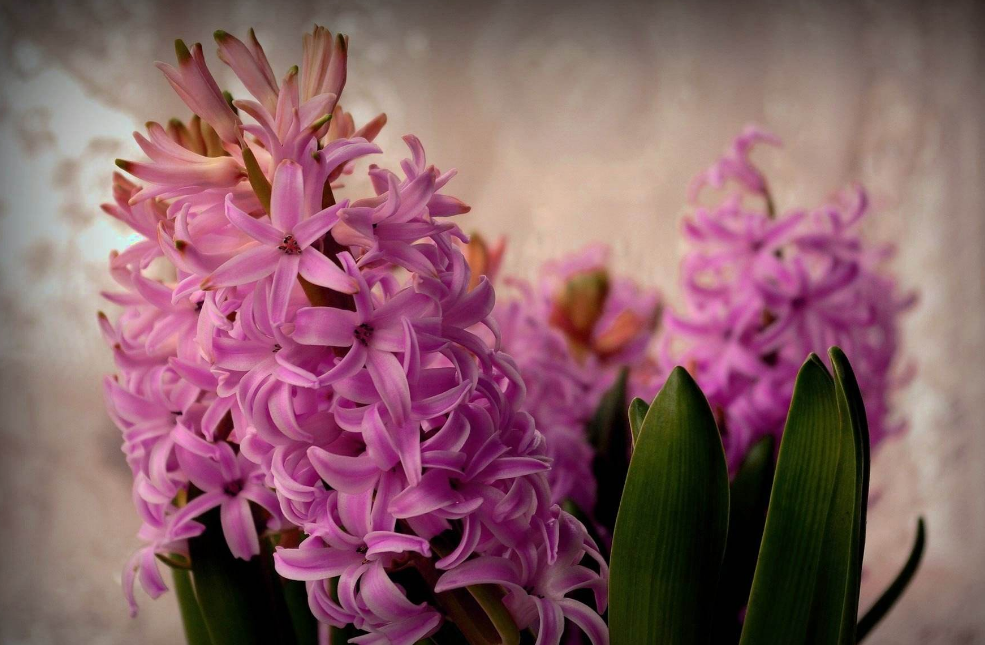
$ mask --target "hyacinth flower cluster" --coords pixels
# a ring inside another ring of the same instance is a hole
[[[455,172],[442,173],[427,162],[420,141],[405,136],[410,153],[397,173],[369,164],[370,195],[335,199],[347,190],[340,182],[365,156],[381,152],[373,140],[386,120],[382,115],[357,130],[338,102],[346,80],[347,39],[319,27],[303,39],[303,63],[278,80],[252,31],[246,42],[217,31],[218,57],[234,71],[253,98],[239,101],[222,92],[205,64],[202,46],[177,43],[178,66],[158,65],[194,116],[189,123],[152,124],[135,138],[149,160],[117,164],[141,183],[114,176],[114,202],[104,209],[144,238],[109,260],[119,291],[105,295],[123,310],[115,322],[99,315],[118,373],[104,381],[108,411],[123,434],[123,449],[134,477],[133,497],[142,521],[142,547],[127,564],[123,582],[133,611],[136,580],[154,598],[167,589],[158,562],[189,559],[189,543],[206,530],[221,531],[232,555],[245,560],[260,556],[262,539],[276,541],[276,573],[306,585],[310,610],[321,623],[359,630],[351,642],[410,644],[436,633],[447,619],[463,619],[440,601],[451,591],[491,584],[516,626],[534,632],[538,644],[559,644],[567,619],[596,645],[606,643],[607,565],[583,526],[555,504],[549,481],[551,461],[544,438],[525,406],[527,391],[517,365],[501,346],[492,284],[474,278],[458,243],[468,239],[450,219],[469,208],[443,191]],[[422,598],[409,593],[405,578],[409,570],[430,585]]]
[[[890,245],[877,246],[865,241],[858,228],[869,211],[868,195],[860,186],[840,193],[832,201],[814,209],[793,209],[777,214],[765,177],[748,156],[757,144],[780,145],[773,135],[751,125],[736,139],[726,154],[692,183],[690,198],[695,210],[684,221],[683,234],[690,247],[681,265],[684,308],[664,313],[659,364],[668,371],[676,364],[684,365],[694,376],[717,413],[730,467],[734,469],[754,442],[768,434],[780,438],[802,357],[837,344],[851,357],[865,401],[872,447],[905,427],[891,416],[890,397],[906,380],[905,370],[897,369],[901,315],[914,303],[914,295],[902,292],[886,265],[894,251]],[[711,207],[699,204],[707,188],[729,190],[725,197]]]
[[[630,370],[631,390],[649,390],[648,379],[653,369],[648,353],[659,316],[659,299],[656,292],[643,289],[628,277],[613,275],[609,268],[609,248],[595,243],[562,258],[545,262],[535,283],[508,276],[503,281],[514,297],[500,300],[492,313],[501,330],[503,350],[514,357],[528,390],[528,410],[547,439],[547,452],[554,462],[548,475],[555,503],[572,502],[591,518],[597,502],[596,453],[588,430],[605,392],[611,388],[622,369]],[[505,249],[504,239],[488,245],[479,235],[473,235],[466,253],[475,275],[482,274],[495,280]]]

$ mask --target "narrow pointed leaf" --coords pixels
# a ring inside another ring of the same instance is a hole
[[[911,552],[906,563],[892,583],[859,621],[856,632],[857,642],[861,642],[890,610],[904,592],[919,566],[925,549],[925,523],[922,517],[918,519],[916,537]]]
[[[318,624],[309,607],[307,590],[304,582],[284,579],[282,583],[284,596],[298,645],[318,645]]]
[[[596,451],[593,466],[596,481],[598,486],[595,513],[596,520],[603,526],[611,530],[614,525],[629,466],[630,438],[629,420],[626,413],[627,405],[627,371],[623,369],[610,389],[605,393],[588,428],[588,435]]]
[[[270,209],[272,190],[271,185],[264,174],[252,150],[247,146],[243,146],[243,157],[249,181],[253,190],[264,209],[269,213]]]
[[[773,464],[775,440],[772,435],[767,435],[754,444],[747,454],[730,485],[729,529],[716,600],[715,643],[737,643],[741,630],[741,613],[748,600],[765,523],[774,470]]]
[[[679,366],[673,372],[647,412],[632,459],[615,529],[611,559],[609,624],[612,645],[685,645],[708,642],[711,635],[712,606],[726,539],[729,508],[728,473],[721,441],[709,403],[689,374]]]
[[[828,353],[833,372],[841,422],[841,435],[844,442],[840,470],[845,497],[834,500],[833,515],[848,510],[847,487],[852,483],[854,496],[852,524],[847,540],[851,562],[846,581],[835,580],[836,584],[846,584],[844,607],[839,641],[848,645],[855,645],[866,528],[869,486],[870,451],[868,426],[860,389],[848,359],[839,347],[831,347]]]
[[[638,440],[639,434],[642,428],[642,424],[649,409],[649,405],[644,401],[637,397],[631,403],[629,409],[629,420],[633,444],[634,448]]]
[[[178,602],[187,645],[213,645],[210,637],[200,608],[197,600],[189,570],[184,568],[177,568],[172,571],[174,591]]]
[[[213,645],[263,645],[274,642],[292,645],[296,642],[290,618],[279,582],[265,573],[261,556],[245,561],[233,557],[226,544],[219,517],[219,509],[204,514],[200,520],[206,527],[205,533],[189,541],[194,586],[201,610]]]
[[[800,370],[780,447],[764,533],[740,642],[744,645],[769,643],[834,645],[853,642],[854,626],[846,630],[846,617],[857,611],[857,584],[859,572],[860,540],[866,460],[864,414],[844,356],[833,356],[838,374],[837,385],[818,357],[812,354]]]

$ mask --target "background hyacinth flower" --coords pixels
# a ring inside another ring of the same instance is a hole
[[[837,344],[851,357],[864,395],[873,447],[905,427],[891,416],[890,398],[906,377],[898,369],[900,316],[914,303],[914,295],[902,291],[885,265],[893,253],[893,247],[874,245],[863,238],[858,228],[869,210],[868,196],[860,186],[844,192],[822,207],[776,212],[764,177],[748,157],[757,143],[780,144],[776,136],[749,126],[715,165],[697,177],[690,190],[694,211],[684,222],[683,235],[691,247],[681,264],[684,307],[664,312],[660,364],[666,370],[681,363],[694,375],[718,415],[731,470],[736,467],[752,444],[767,434],[779,439],[802,357]],[[712,207],[697,202],[708,186],[732,191]]]
[[[256,100],[233,100],[217,87],[200,48],[177,43],[178,67],[159,66],[195,117],[135,135],[150,161],[117,163],[145,185],[116,176],[110,214],[133,227],[145,239],[111,258],[111,271],[123,291],[106,296],[123,309],[115,324],[101,314],[100,325],[114,353],[118,374],[105,380],[107,408],[123,434],[145,544],[128,564],[124,579],[132,607],[135,580],[156,598],[166,588],[155,558],[189,568],[197,583],[188,602],[197,604],[213,638],[280,640],[274,626],[292,624],[248,605],[214,601],[251,595],[254,584],[232,585],[216,593],[216,568],[271,557],[278,574],[307,588],[307,615],[344,632],[355,643],[412,643],[458,630],[471,639],[477,630],[532,630],[539,645],[559,643],[566,618],[596,645],[609,642],[605,625],[607,566],[584,526],[553,502],[548,445],[529,411],[521,370],[500,344],[493,288],[486,278],[475,280],[457,242],[468,240],[449,218],[469,211],[461,201],[442,192],[455,173],[436,170],[416,137],[404,137],[411,153],[397,173],[372,165],[368,171],[373,193],[336,201],[335,192],[360,158],[381,151],[371,140],[386,121],[381,115],[359,130],[338,103],[346,80],[347,39],[319,27],[303,39],[303,69],[293,68],[278,82],[253,32],[245,44],[226,32],[216,32],[220,59],[231,67]]]
[[[536,284],[509,277],[503,282],[512,289],[514,297],[497,304],[493,315],[498,324],[504,350],[514,357],[527,388],[527,407],[547,441],[547,452],[554,462],[548,474],[555,503],[572,503],[597,524],[603,536],[611,530],[616,508],[609,508],[598,518],[594,510],[599,503],[597,481],[612,469],[606,460],[610,433],[629,434],[625,424],[625,401],[617,401],[619,428],[592,428],[605,393],[615,385],[622,370],[627,370],[630,390],[647,389],[652,368],[647,352],[654,335],[659,314],[659,298],[655,292],[641,288],[631,278],[613,275],[609,269],[609,250],[604,245],[591,245],[564,258],[544,263]],[[495,279],[505,251],[504,240],[489,244],[475,234],[465,250],[474,271]],[[629,441],[612,445],[624,470]],[[604,494],[606,506],[617,505],[621,484]]]

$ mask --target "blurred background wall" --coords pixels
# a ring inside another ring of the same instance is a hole
[[[786,148],[756,152],[781,206],[812,205],[853,180],[869,186],[879,213],[868,222],[872,236],[899,243],[896,264],[904,284],[920,290],[921,304],[906,320],[907,353],[918,366],[917,377],[899,406],[911,422],[910,434],[879,452],[873,468],[873,488],[880,500],[870,515],[865,601],[889,581],[907,554],[918,513],[929,518],[929,551],[914,586],[869,643],[985,643],[985,434],[980,413],[985,397],[985,176],[984,7],[981,2],[872,2],[608,3],[269,2],[245,0],[226,5],[189,0],[167,2],[3,0],[0,9],[0,273],[0,570],[0,643],[176,643],[181,633],[173,597],[143,601],[139,618],[130,621],[119,588],[120,568],[137,543],[128,472],[101,400],[100,378],[113,368],[94,325],[100,290],[112,286],[104,266],[109,251],[131,243],[125,231],[97,208],[108,199],[113,158],[138,154],[129,133],[147,120],[188,114],[152,63],[173,60],[172,38],[205,42],[221,84],[243,95],[213,55],[211,32],[218,27],[241,36],[254,25],[278,71],[300,60],[300,33],[316,22],[350,34],[350,73],[343,103],[362,120],[385,110],[391,119],[381,138],[389,162],[404,155],[400,135],[418,133],[438,167],[461,170],[450,191],[474,206],[465,228],[510,236],[510,271],[529,276],[542,260],[599,239],[613,245],[615,267],[663,290],[671,304],[677,301],[678,228],[689,178],[709,164],[746,122],[762,123],[785,139]]]

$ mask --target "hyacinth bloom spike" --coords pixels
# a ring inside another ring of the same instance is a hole
[[[898,354],[899,317],[914,303],[912,295],[902,294],[885,265],[893,250],[866,242],[857,230],[870,202],[859,186],[814,209],[797,209],[776,213],[764,176],[749,158],[756,143],[779,145],[779,138],[751,125],[739,136],[724,156],[692,183],[691,201],[696,202],[703,186],[730,190],[715,207],[699,207],[684,221],[684,234],[691,247],[681,264],[685,307],[664,313],[660,355],[664,371],[677,364],[686,365],[718,413],[730,468],[735,469],[751,445],[764,435],[781,436],[799,364],[811,351],[823,356],[827,346],[840,345],[852,358],[866,400],[872,447],[905,427],[889,418],[889,398],[905,379],[894,367]],[[765,206],[746,206],[746,195],[764,199]]]
[[[179,67],[161,66],[168,80],[196,116],[188,124],[151,125],[137,140],[150,162],[120,162],[147,187],[116,177],[109,213],[144,236],[132,249],[111,256],[111,273],[122,289],[108,298],[123,310],[117,322],[101,315],[100,328],[112,348],[119,374],[105,381],[107,409],[123,435],[144,542],[124,572],[125,595],[135,611],[134,584],[156,597],[166,590],[156,556],[193,558],[207,557],[199,547],[220,531],[228,561],[262,559],[261,538],[278,541],[273,563],[281,577],[304,582],[313,619],[363,632],[351,642],[411,645],[447,626],[469,634],[475,619],[428,590],[441,575],[440,589],[491,583],[503,591],[484,595],[481,609],[538,634],[539,642],[557,643],[566,620],[602,645],[607,571],[604,561],[585,569],[581,560],[599,559],[598,548],[578,522],[555,505],[550,485],[551,460],[534,417],[524,407],[527,390],[514,359],[500,351],[494,287],[486,278],[474,279],[456,241],[465,237],[450,219],[470,208],[443,191],[455,174],[435,169],[416,136],[404,137],[411,154],[396,171],[370,166],[371,194],[359,194],[336,183],[362,156],[381,152],[371,141],[385,122],[382,116],[359,128],[338,104],[346,79],[348,40],[318,27],[304,39],[304,62],[278,82],[251,30],[248,43],[216,31],[219,54],[257,100],[237,100],[235,114],[206,66],[200,46],[177,45]],[[175,282],[158,282],[146,273],[156,259],[173,265]],[[582,588],[594,590],[594,609],[570,597]],[[427,593],[408,593],[408,575]]]

